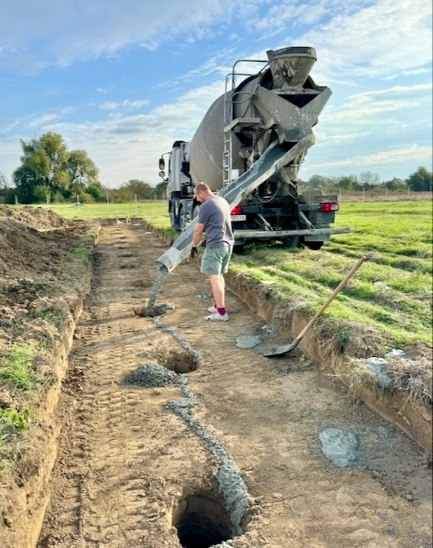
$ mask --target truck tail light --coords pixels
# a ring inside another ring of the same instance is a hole
[[[320,204],[320,208],[321,212],[325,212],[323,213],[338,211],[339,209],[339,204],[336,202],[328,202],[326,203],[322,203]]]
[[[231,212],[231,215],[238,215],[242,214],[242,207],[238,206],[234,208],[233,208]]]

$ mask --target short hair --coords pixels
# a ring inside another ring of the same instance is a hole
[[[211,189],[208,184],[207,184],[203,182],[199,182],[195,187],[195,192],[211,192]]]

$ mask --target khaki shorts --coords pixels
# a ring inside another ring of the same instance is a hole
[[[205,250],[201,260],[201,267],[200,272],[207,275],[214,275],[223,274],[228,272],[228,267],[229,263],[232,253],[232,247],[224,246],[225,247],[211,249],[205,248]]]

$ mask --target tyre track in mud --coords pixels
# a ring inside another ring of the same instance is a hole
[[[210,286],[193,264],[181,264],[167,279],[156,302],[173,303],[175,308],[160,319],[204,357],[198,369],[188,374],[188,385],[199,401],[191,412],[215,439],[222,443],[237,464],[251,496],[251,509],[242,535],[231,540],[233,548],[267,547],[272,548],[313,547],[423,548],[431,545],[431,472],[415,443],[394,429],[385,440],[378,433],[385,423],[360,403],[354,405],[340,384],[311,366],[299,353],[273,362],[263,357],[264,345],[248,350],[237,348],[235,339],[242,334],[259,335],[267,344],[276,342],[260,328],[265,324],[236,295],[227,293],[230,322],[214,324],[202,321],[210,301],[200,301],[196,296],[210,293]],[[112,225],[102,227],[96,251],[95,278],[78,326],[61,405],[65,426],[50,488],[52,496],[37,547],[56,546],[60,548],[145,546],[150,548],[181,547],[177,530],[186,508],[196,500],[215,503],[214,510],[223,503],[218,492],[216,463],[202,441],[165,405],[181,395],[178,385],[149,388],[127,384],[125,380],[141,364],[151,362],[173,367],[186,356],[177,342],[149,318],[134,316],[133,308],[146,303],[157,275],[155,260],[168,247],[140,225]],[[323,455],[318,435],[323,427],[336,426],[354,431],[360,438],[361,449],[357,463],[349,469],[335,468]]]

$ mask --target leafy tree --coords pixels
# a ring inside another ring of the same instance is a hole
[[[6,177],[0,170],[0,190],[8,188],[8,182]]]
[[[383,182],[382,186],[392,192],[399,191],[405,191],[407,188],[407,184],[405,180],[398,178],[395,177],[391,180]]]
[[[408,185],[411,190],[417,192],[423,192],[430,191],[432,187],[432,172],[421,166],[417,171],[409,176],[408,181]]]
[[[0,203],[4,202],[9,191],[8,186],[8,182],[6,177],[0,170]]]
[[[380,179],[378,174],[374,172],[370,171],[365,171],[360,174],[357,178],[357,182],[360,187],[363,188],[365,187],[367,189],[374,186],[378,185],[380,183]]]
[[[89,184],[88,185],[86,191],[92,198],[94,201],[98,202],[102,202],[106,200],[106,192],[99,181],[96,181]]]
[[[13,178],[16,186],[16,191],[15,193],[18,199],[22,203],[31,203],[35,201],[36,197],[35,198],[34,188],[40,184],[41,182],[37,177],[35,173],[31,167],[24,163],[20,167],[15,170],[13,174]]]
[[[100,185],[97,180],[98,171],[92,160],[88,157],[86,152],[82,150],[76,150],[69,152],[63,138],[57,133],[46,133],[39,138],[28,141],[21,140],[23,152],[21,158],[21,166],[16,169],[13,175],[13,179],[16,187],[16,193],[21,203],[43,202],[48,198],[68,198],[77,194],[83,194],[83,201],[93,200],[92,196],[96,193],[95,186]],[[91,193],[87,192],[88,185],[93,185]]]
[[[155,199],[155,188],[151,187],[148,183],[135,179],[128,181],[127,186],[133,194],[134,197],[137,196],[137,199]]]
[[[327,186],[329,182],[329,178],[316,174],[312,176],[308,180],[307,184],[308,188],[313,189],[322,189]]]
[[[336,184],[336,188],[343,190],[352,190],[356,187],[357,180],[355,175],[348,175],[350,176],[346,176],[340,177]]]
[[[24,203],[39,202],[46,199],[46,197],[57,192],[63,192],[68,189],[70,183],[69,178],[64,176],[63,170],[68,157],[67,147],[60,135],[52,133],[48,133],[37,139],[33,139],[28,142],[21,140],[23,155],[20,159],[22,163],[20,167],[15,170],[13,174],[13,178],[16,186],[16,193],[20,202]]]
[[[65,168],[69,176],[71,182],[80,177],[87,179],[87,184],[89,185],[97,182],[99,172],[92,160],[88,156],[86,151],[82,150],[72,150],[69,154]]]
[[[163,181],[163,182],[158,183],[155,188],[155,192],[156,196],[158,199],[162,199],[167,197],[167,189],[168,183],[167,181]]]
[[[111,197],[112,201],[117,202],[130,202],[135,200],[135,198],[140,200],[153,199],[156,197],[155,188],[151,187],[148,183],[135,179],[134,179],[122,185],[119,189],[115,189],[111,191]]]

